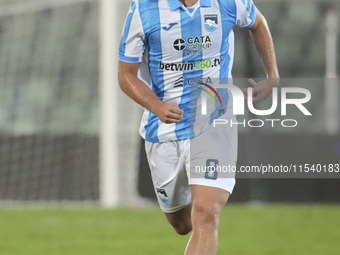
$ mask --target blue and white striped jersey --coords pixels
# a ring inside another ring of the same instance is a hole
[[[196,84],[204,83],[208,84],[214,79],[227,79],[231,77],[234,54],[234,34],[232,28],[236,24],[242,27],[251,27],[255,20],[256,10],[253,0],[200,0],[191,12],[177,0],[133,0],[126,21],[119,48],[119,59],[125,62],[140,63],[139,77],[153,90],[162,101],[177,103],[184,112],[183,119],[177,124],[163,124],[156,115],[145,109],[141,122],[140,133],[144,139],[150,142],[160,142],[185,139],[195,136],[195,131],[191,125],[195,116],[193,104],[197,103],[197,98],[189,94]],[[223,103],[217,111],[221,113],[221,108],[225,109],[228,101],[228,93],[221,94]]]

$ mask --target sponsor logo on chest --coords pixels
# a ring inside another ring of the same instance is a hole
[[[173,48],[177,51],[181,51],[185,50],[192,51],[202,51],[206,49],[209,49],[212,45],[212,41],[210,37],[211,36],[205,36],[201,35],[203,36],[191,36],[187,38],[180,38],[176,39],[173,43]]]

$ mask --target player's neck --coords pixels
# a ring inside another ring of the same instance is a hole
[[[195,5],[199,0],[178,0],[186,7],[191,7]]]

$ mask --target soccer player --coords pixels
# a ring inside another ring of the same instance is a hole
[[[218,229],[220,214],[234,188],[235,182],[233,177],[225,178],[215,171],[198,173],[193,171],[194,166],[209,166],[227,165],[232,166],[236,165],[237,133],[234,128],[217,127],[213,129],[211,121],[222,116],[231,116],[232,100],[228,93],[218,93],[211,85],[217,80],[230,80],[234,54],[234,36],[232,28],[236,25],[249,29],[253,41],[263,63],[267,78],[259,83],[249,80],[253,88],[253,101],[263,101],[271,92],[273,87],[278,85],[279,76],[272,39],[265,18],[256,8],[252,0],[133,0],[126,21],[119,48],[119,81],[121,89],[136,102],[145,108],[140,127],[140,134],[145,140],[145,146],[154,186],[160,206],[169,222],[178,234],[185,235],[192,231],[191,237],[185,251],[185,255],[216,255],[218,244]],[[205,92],[209,93],[208,88],[215,92],[220,102],[205,120],[199,116],[200,95]]]

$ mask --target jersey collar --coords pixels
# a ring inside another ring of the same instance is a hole
[[[182,4],[177,0],[168,0],[169,5],[172,11],[176,11],[174,10],[178,9],[182,7]],[[200,6],[205,7],[211,7],[211,0],[200,0]]]

